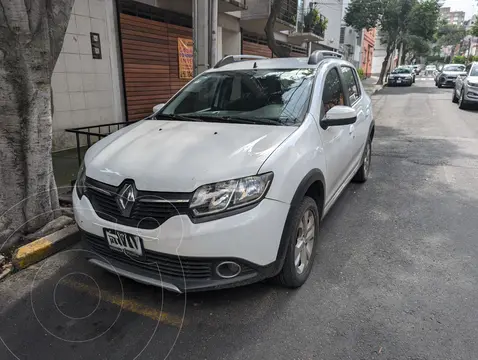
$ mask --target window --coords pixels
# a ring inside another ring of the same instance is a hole
[[[206,73],[195,79],[163,108],[158,115],[181,115],[189,117],[199,117],[205,121],[232,122],[241,120],[260,121],[273,125],[286,125],[297,126],[303,121],[308,105],[313,82],[316,70],[311,68],[300,68],[298,69],[254,69],[231,71],[223,71]]]
[[[355,74],[354,75],[355,71],[350,67],[346,66],[342,66],[342,73],[344,80],[344,84],[347,89],[348,89],[348,93],[350,102],[351,105],[355,103],[359,98],[361,94],[360,93],[360,88],[357,81]]]
[[[322,100],[323,106],[322,116],[326,114],[330,109],[338,105],[344,105],[344,94],[342,84],[337,69],[334,68],[328,73],[325,80]]]

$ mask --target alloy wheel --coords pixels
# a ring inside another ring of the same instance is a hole
[[[364,169],[364,173],[368,176],[370,170],[371,158],[371,147],[370,142],[367,142],[365,150],[364,158],[363,163]]]
[[[300,221],[297,231],[297,236],[296,243],[294,251],[294,262],[296,270],[298,274],[302,274],[307,268],[311,259],[314,246],[315,237],[316,229],[315,222],[315,218],[313,213],[311,209],[307,209],[303,214]]]

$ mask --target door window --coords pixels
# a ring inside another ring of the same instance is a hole
[[[344,79],[345,86],[348,90],[348,92],[350,103],[352,106],[360,97],[360,88],[356,77],[355,72],[351,67],[346,66],[342,66],[341,68],[343,77]]]
[[[322,115],[323,116],[332,108],[338,105],[345,105],[343,87],[340,78],[339,74],[336,68],[332,68],[327,75],[325,80],[322,100],[323,104],[323,108]]]

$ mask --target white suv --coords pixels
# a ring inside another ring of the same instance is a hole
[[[91,262],[105,269],[135,280],[179,292],[236,286],[275,277],[286,287],[300,287],[311,271],[316,251],[321,220],[351,180],[364,182],[369,175],[374,127],[371,99],[365,92],[354,67],[334,52],[316,51],[308,58],[269,59],[247,56],[228,56],[213,68],[196,77],[150,117],[118,131],[93,145],[86,154],[74,192],[74,212]]]

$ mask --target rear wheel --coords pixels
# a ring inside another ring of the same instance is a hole
[[[280,284],[286,287],[293,288],[299,287],[305,283],[311,271],[315,257],[315,253],[318,240],[319,226],[319,211],[316,203],[311,197],[305,196],[301,203],[295,210],[292,216],[291,228],[289,232],[288,247],[283,267],[277,278]]]
[[[458,97],[456,95],[456,88],[454,88],[453,91],[452,98],[452,102],[454,103],[458,103]]]
[[[371,139],[369,138],[365,146],[364,152],[363,155],[362,164],[352,180],[354,182],[358,182],[362,183],[366,181],[368,179],[370,171],[371,163]]]

